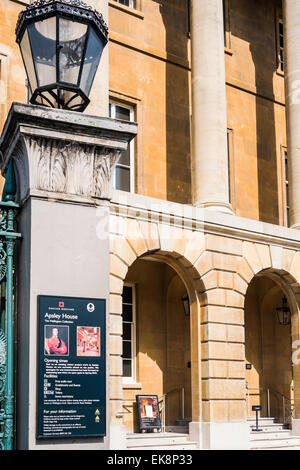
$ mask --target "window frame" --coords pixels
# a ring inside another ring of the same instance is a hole
[[[122,166],[120,167],[128,168],[128,166],[117,163],[114,170],[112,177],[112,185],[114,190],[116,190],[131,193],[135,193],[135,140],[137,139],[132,139],[129,144],[130,158],[130,164],[129,168],[130,172],[130,190],[128,191],[122,189],[116,188],[116,171],[117,167]],[[116,119],[116,115],[115,108],[117,106],[122,107],[130,111],[130,120],[127,122],[135,122],[135,115],[136,111],[134,106],[132,104],[126,103],[119,101],[114,98],[110,98],[109,102],[110,108],[113,112],[109,115],[112,119]]]
[[[231,51],[231,17],[230,13],[231,9],[230,0],[223,0],[223,13],[224,33],[224,46],[226,51]]]
[[[280,75],[284,75],[285,71],[284,70],[285,63],[284,65],[284,57],[285,52],[284,47],[284,29],[283,16],[282,9],[278,7],[275,12],[275,29],[276,39],[275,37],[276,43],[276,61],[277,73]],[[280,24],[282,24],[282,29],[283,45],[281,48],[280,37],[281,39],[280,28]],[[283,62],[281,59],[281,50],[283,53]]]
[[[234,143],[234,130],[231,128],[227,128],[227,145],[228,167],[228,181],[229,201],[233,211],[236,212],[236,198],[235,175],[235,166]]]
[[[132,373],[131,377],[125,377],[122,371],[122,376],[123,384],[135,384],[137,381],[137,375],[136,344],[136,336],[137,338],[136,331],[136,283],[125,282],[123,287],[131,287],[132,291],[132,322],[124,322],[122,313],[122,333],[123,331],[123,323],[130,323],[132,326],[132,360],[131,358],[132,364]],[[123,350],[123,333],[122,335],[122,352]],[[122,355],[122,369],[123,367],[123,353]],[[122,306],[124,304],[122,299]]]
[[[287,146],[283,145],[281,145],[281,177],[282,185],[281,183],[282,189],[282,217],[283,225],[287,227],[290,227],[290,216],[289,218],[290,207],[287,203],[288,201],[288,196],[287,192],[289,188],[289,183],[288,172],[286,171],[288,168],[288,153]]]
[[[113,0],[118,3],[124,7],[125,7],[133,9],[137,9],[137,0],[128,0],[128,5],[124,4],[121,0]]]

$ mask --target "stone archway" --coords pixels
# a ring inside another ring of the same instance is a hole
[[[122,219],[122,229],[112,235],[110,239],[110,256],[111,260],[110,277],[110,379],[111,386],[110,399],[111,427],[115,436],[122,426],[123,400],[122,379],[122,297],[123,287],[129,267],[133,265],[135,261],[150,256],[162,261],[171,267],[178,275],[184,284],[190,300],[191,363],[192,413],[192,420],[197,423],[201,421],[202,412],[201,373],[201,336],[200,329],[201,307],[207,303],[205,299],[205,288],[201,280],[200,275],[194,265],[204,250],[204,233],[180,230],[173,227],[168,236],[163,236],[158,225],[132,219]],[[119,442],[116,447],[120,448]]]
[[[293,407],[293,370],[291,362],[292,354],[291,346],[292,342],[291,335],[291,324],[282,325],[278,320],[276,308],[282,305],[283,299],[286,295],[287,288],[283,289],[280,285],[268,271],[263,271],[255,276],[250,283],[245,298],[245,358],[246,362],[247,416],[256,416],[252,409],[253,405],[262,405],[261,417],[271,417],[284,424],[290,424],[291,414]]]
[[[110,281],[110,328],[111,390],[110,397],[112,426],[120,427],[122,422],[122,353],[121,346],[122,324],[122,289],[129,268],[136,260],[146,256],[154,256],[173,267],[185,284],[191,300],[191,328],[193,409],[192,413],[193,421],[190,435],[205,448],[245,448],[248,438],[248,429],[246,421],[245,358],[244,313],[245,296],[250,282],[258,273],[267,272],[269,276],[276,276],[285,287],[294,318],[293,325],[293,341],[299,340],[298,311],[300,289],[297,282],[300,278],[300,254],[292,249],[285,249],[278,245],[245,240],[232,236],[224,236],[220,233],[212,234],[191,228],[181,228],[163,220],[147,220],[144,215],[135,214],[133,218],[115,213],[111,217],[111,225],[110,254],[111,258]],[[297,378],[300,374],[295,368],[295,389],[296,418],[299,410],[300,399],[297,395]],[[226,435],[226,444],[221,440]]]
[[[188,423],[192,417],[191,406],[191,369],[192,365],[191,356],[190,326],[191,316],[187,315],[183,307],[182,298],[187,295],[187,288],[176,270],[166,262],[166,256],[145,255],[139,258],[130,266],[125,280],[123,294],[123,383],[124,400],[123,407],[123,422],[126,426],[128,433],[138,432],[139,428],[135,400],[136,395],[157,395],[160,403],[163,430],[174,432],[186,432]]]

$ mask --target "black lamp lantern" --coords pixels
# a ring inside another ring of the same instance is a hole
[[[56,108],[83,111],[89,103],[89,95],[102,52],[108,40],[108,30],[101,14],[89,7],[81,0],[37,0],[20,13],[16,29],[16,34],[26,71],[31,92],[30,103]]]
[[[291,314],[290,309],[288,305],[286,297],[284,296],[282,300],[282,306],[276,308],[277,315],[280,325],[289,325],[291,322]]]
[[[190,296],[186,295],[181,299],[182,301],[183,306],[185,314],[185,315],[189,316],[190,314],[190,306],[189,297]]]

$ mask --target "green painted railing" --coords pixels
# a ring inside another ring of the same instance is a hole
[[[12,450],[14,446],[14,342],[14,255],[16,240],[21,238],[21,234],[16,232],[16,215],[19,208],[18,204],[11,201],[6,197],[6,202],[0,202],[0,293],[1,297],[0,302],[0,450]]]

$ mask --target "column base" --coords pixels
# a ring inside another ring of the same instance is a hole
[[[199,449],[206,450],[248,450],[250,441],[250,429],[248,423],[244,421],[240,422],[233,422],[231,423],[227,422],[223,423],[203,422],[202,423],[196,422],[190,423],[189,432],[189,439],[198,443]]]
[[[231,204],[221,203],[213,202],[215,203],[202,203],[200,204],[194,203],[195,206],[201,208],[210,210],[215,211],[222,212],[227,214],[234,215],[234,214]]]

